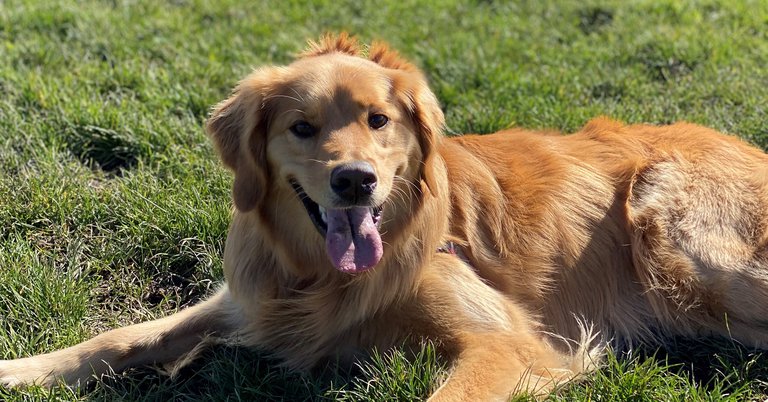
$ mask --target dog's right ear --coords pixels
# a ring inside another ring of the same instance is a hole
[[[229,98],[216,105],[206,123],[206,131],[211,138],[221,159],[226,166],[233,170],[235,177],[233,188],[233,198],[236,209],[246,212],[254,209],[266,194],[269,174],[266,153],[266,110],[264,101],[275,75],[273,69],[262,69],[252,73],[240,82]]]

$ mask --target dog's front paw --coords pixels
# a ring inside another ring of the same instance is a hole
[[[17,376],[13,375],[10,366],[12,361],[0,360],[0,387],[8,387],[6,388],[15,387],[21,384]]]
[[[26,358],[15,360],[0,360],[0,386],[9,388],[35,384],[49,387],[53,385],[53,379],[51,375],[51,370],[47,370],[36,364],[32,358]]]

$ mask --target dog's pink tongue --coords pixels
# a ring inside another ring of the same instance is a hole
[[[328,256],[335,267],[341,271],[352,273],[364,271],[376,265],[382,257],[383,253],[381,238],[377,228],[373,221],[373,217],[369,207],[358,207],[350,209],[326,209],[327,224],[326,247]]]

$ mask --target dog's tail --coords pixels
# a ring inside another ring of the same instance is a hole
[[[112,372],[119,372],[129,367],[148,364],[165,364],[187,360],[211,337],[228,337],[237,332],[241,314],[225,286],[204,302],[164,318],[112,330],[69,348],[42,355],[14,360],[0,361],[0,385],[12,386],[36,384],[50,387],[61,382],[71,386],[79,386],[91,378]],[[178,363],[171,366],[178,367]]]
[[[571,353],[570,369],[574,376],[571,380],[577,380],[590,373],[598,369],[604,363],[608,343],[603,337],[604,335],[597,331],[593,324],[589,323],[584,319],[577,318],[577,324],[579,329],[580,335],[579,339],[575,341],[575,345],[569,346]]]
[[[574,316],[579,334],[578,339],[570,339],[551,332],[544,332],[553,345],[557,345],[563,352],[564,363],[561,373],[550,372],[550,377],[555,379],[553,384],[551,379],[549,387],[543,389],[548,392],[552,388],[574,381],[579,381],[602,366],[608,349],[608,343],[603,334],[596,330],[594,325],[582,317]],[[549,384],[540,379],[538,380],[544,384]]]

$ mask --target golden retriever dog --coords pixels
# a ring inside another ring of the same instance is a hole
[[[430,398],[435,401],[504,400],[525,391],[539,396],[593,368],[606,345],[662,342],[669,336],[727,336],[756,349],[768,347],[768,156],[740,140],[694,124],[681,123],[665,126],[627,125],[604,118],[595,119],[574,135],[561,135],[515,129],[487,135],[443,136],[444,116],[421,71],[380,42],[365,48],[345,34],[322,37],[289,66],[259,68],[239,83],[230,98],[215,106],[206,128],[224,164],[234,172],[233,196],[235,209],[224,255],[225,286],[203,303],[158,320],[113,330],[70,348],[38,356],[0,362],[0,384],[78,384],[95,375],[136,365],[173,362],[185,356],[209,336],[229,338],[271,353],[290,368],[305,370],[329,357],[343,362],[373,348],[388,349],[410,339],[432,339],[451,364],[451,373]]]

